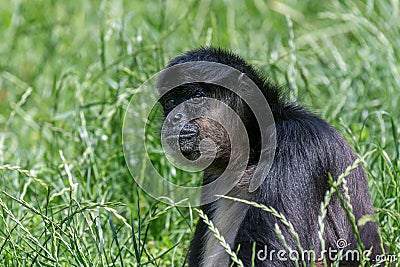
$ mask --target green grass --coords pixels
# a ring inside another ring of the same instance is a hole
[[[364,163],[382,237],[391,254],[400,253],[400,120],[400,41],[400,6],[399,1],[270,1],[147,1],[11,1],[1,2],[0,17],[0,151],[0,266],[182,266],[197,218],[195,210],[170,206],[156,201],[136,186],[126,166],[122,148],[122,126],[124,113],[135,89],[163,67],[168,60],[186,50],[205,45],[214,45],[233,50],[268,74],[272,79],[288,86],[290,97],[295,98],[334,125],[345,137],[360,156],[375,149]],[[180,181],[195,181],[198,176],[171,171],[171,167],[161,154],[152,154],[152,160],[161,173]]]

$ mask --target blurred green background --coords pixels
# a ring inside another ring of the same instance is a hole
[[[233,50],[260,69],[270,78],[289,88],[289,97],[294,98],[331,123],[343,134],[359,155],[377,149],[364,163],[383,239],[392,253],[400,253],[399,117],[400,79],[400,26],[399,1],[311,1],[272,1],[264,0],[228,1],[124,1],[120,0],[98,1],[76,1],[1,0],[0,8],[0,264],[7,266],[183,266],[197,215],[192,209],[172,207],[155,201],[136,186],[126,167],[123,155],[121,135],[123,116],[134,91],[150,77],[162,69],[168,60],[189,49],[211,45]],[[152,158],[162,175],[183,179],[195,179],[199,177],[174,172],[161,154]]]

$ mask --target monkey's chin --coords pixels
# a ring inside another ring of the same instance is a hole
[[[193,161],[198,159],[201,155],[200,151],[193,151],[189,152],[185,151],[187,152],[181,150],[183,155],[189,160]]]
[[[180,150],[185,157],[190,160],[195,160],[199,158],[200,156],[199,146],[198,145],[196,141],[191,138],[180,138],[179,141]]]
[[[196,139],[198,139],[191,136],[187,137],[189,136],[182,137],[182,135],[179,139],[179,147],[183,155],[184,156],[189,160],[195,160],[199,158],[201,154],[200,155],[199,145]]]

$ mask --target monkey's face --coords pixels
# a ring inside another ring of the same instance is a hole
[[[221,93],[216,94],[215,90],[211,90],[206,85],[190,84],[175,88],[167,93],[159,100],[162,105],[165,117],[163,132],[164,136],[174,142],[178,141],[179,149],[186,158],[190,160],[196,160],[200,155],[213,157],[217,161],[229,161],[231,144],[229,136],[222,124],[223,116],[219,116],[218,105],[214,105],[212,101],[210,104],[210,99],[215,99],[219,102],[221,102]]]

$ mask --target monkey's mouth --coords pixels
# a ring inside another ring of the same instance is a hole
[[[194,153],[200,152],[199,151],[199,147],[197,134],[180,134],[178,139],[179,147],[184,156],[188,157],[189,156]]]
[[[185,153],[189,153],[193,152],[198,151],[198,146],[196,138],[194,138],[190,136],[179,136],[179,144],[181,152],[185,154]]]
[[[179,147],[183,155],[187,158],[192,160],[197,158],[199,154],[199,143],[198,130],[197,126],[196,126],[192,124],[186,124],[181,130],[178,139]]]

